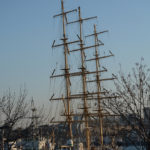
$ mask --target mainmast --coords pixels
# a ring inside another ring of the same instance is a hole
[[[79,43],[80,47],[81,48],[72,50],[69,52],[73,52],[80,51],[81,61],[81,69],[80,67],[81,71],[80,74],[82,77],[82,97],[81,97],[83,100],[83,113],[85,125],[86,133],[86,144],[87,150],[90,150],[90,132],[88,123],[89,121],[89,116],[90,114],[88,110],[88,106],[87,99],[89,98],[89,94],[87,90],[87,86],[86,77],[87,74],[92,74],[97,72],[93,71],[95,72],[89,72],[86,70],[85,59],[85,52],[84,52],[85,50],[96,46],[94,45],[86,47],[84,45],[83,40],[83,36],[82,31],[83,21],[87,21],[88,20],[97,18],[96,16],[92,17],[86,18],[83,19],[81,16],[81,11],[79,6],[78,9],[78,20],[70,22],[67,24],[78,23],[79,23],[80,30],[79,34],[81,35],[78,36],[80,44]],[[93,93],[90,94],[93,95]]]
[[[88,49],[92,48],[96,46],[100,46],[100,44],[96,45],[96,44],[94,45],[85,47],[83,41],[83,36],[82,31],[83,21],[87,21],[88,20],[97,18],[96,16],[92,17],[86,18],[83,19],[81,16],[81,11],[79,6],[78,8],[78,20],[71,22],[67,23],[70,24],[75,23],[79,23],[80,29],[80,35],[78,36],[80,43],[80,48],[78,49],[71,50],[71,52],[73,52],[80,51],[81,59],[81,66],[80,70],[81,68],[82,84],[82,88],[83,94],[82,92],[83,106],[83,113],[85,125],[86,133],[86,144],[87,150],[90,150],[90,137],[89,122],[88,124],[89,120],[89,115],[91,115],[91,113],[89,113],[88,109],[88,105],[87,100],[88,100],[90,95],[94,95],[97,93],[89,93],[87,90],[87,86],[86,75],[90,74],[94,74],[98,71],[90,72],[86,70],[85,60],[86,62],[85,57],[85,52],[83,52],[87,49]]]
[[[79,12],[79,16],[80,32],[80,38],[79,36],[80,42],[80,47],[81,59],[81,63],[82,79],[83,92],[84,108],[84,112],[83,114],[85,118],[85,125],[86,131],[86,135],[87,149],[89,150],[90,148],[90,136],[88,122],[88,111],[87,96],[87,88],[86,81],[86,77],[85,70],[86,72],[85,63],[85,55],[83,47],[82,31],[82,21],[80,7],[78,8]]]

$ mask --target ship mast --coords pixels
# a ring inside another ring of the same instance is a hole
[[[98,35],[101,34],[108,32],[108,30],[100,31],[102,32],[97,32],[95,23],[94,26],[94,33],[86,36],[87,37],[94,36],[95,46],[95,55],[94,53],[95,58],[92,58],[85,61],[95,61],[96,67],[96,79],[94,80],[87,81],[88,83],[95,82],[96,82],[97,92],[97,104],[98,102],[97,107],[97,111],[96,109],[97,113],[92,115],[94,116],[98,116],[99,124],[99,128],[100,132],[99,130],[100,135],[99,137],[101,148],[103,149],[103,121],[103,117],[107,116],[111,116],[112,115],[103,113],[103,110],[101,105],[101,101],[104,99],[111,98],[115,98],[111,96],[107,97],[101,96],[103,93],[101,89],[101,82],[105,81],[112,80],[116,79],[116,76],[112,75],[114,76],[110,78],[107,78],[101,79],[101,72],[99,71],[101,67],[100,64],[100,60],[103,59],[114,56],[110,50],[109,53],[111,54],[104,56],[99,56],[98,49],[98,43],[103,44],[98,38]]]
[[[85,55],[83,47],[82,31],[82,21],[80,7],[78,8],[79,12],[79,16],[80,32],[80,38],[79,36],[80,42],[80,47],[81,59],[81,63],[82,79],[83,92],[84,98],[83,96],[84,104],[84,113],[85,121],[86,135],[87,149],[89,150],[90,148],[90,136],[88,122],[88,112],[87,97],[87,91],[86,78],[85,69],[86,71],[85,64]]]
[[[78,20],[70,22],[67,24],[78,23],[79,23],[80,29],[80,35],[78,36],[80,43],[80,48],[78,49],[71,50],[71,52],[73,52],[80,51],[81,59],[81,71],[80,75],[82,76],[82,90],[83,92],[81,97],[83,100],[83,113],[85,125],[86,133],[86,144],[87,150],[90,150],[90,137],[89,122],[88,124],[89,120],[89,115],[91,115],[91,113],[89,113],[88,109],[88,105],[87,100],[90,98],[88,97],[96,94],[98,93],[88,93],[87,88],[87,86],[86,75],[90,74],[94,74],[98,71],[90,72],[86,70],[85,61],[86,61],[85,58],[85,52],[83,52],[87,49],[88,49],[92,48],[96,46],[100,46],[100,44],[89,46],[85,47],[83,41],[83,36],[82,31],[83,21],[87,21],[88,20],[97,18],[96,16],[92,17],[86,18],[83,19],[81,16],[81,11],[79,6],[78,8]]]
[[[60,16],[62,16],[62,26],[63,34],[63,38],[61,39],[63,43],[61,44],[57,44],[56,46],[55,41],[55,39],[52,45],[52,48],[60,47],[63,46],[64,52],[64,58],[65,66],[62,70],[64,71],[64,74],[60,75],[53,75],[54,73],[53,71],[51,78],[60,77],[65,77],[65,90],[66,88],[65,93],[66,91],[65,95],[65,99],[62,97],[56,99],[58,100],[63,100],[63,102],[65,106],[65,112],[66,120],[68,124],[69,132],[69,140],[70,138],[73,142],[72,125],[72,119],[70,107],[71,95],[71,89],[70,91],[71,86],[70,75],[69,70],[70,70],[68,62],[69,49],[68,45],[74,44],[75,43],[80,41],[78,40],[79,41],[74,41],[68,42],[68,39],[66,35],[66,31],[67,15],[69,13],[71,13],[78,10],[74,9],[69,11],[64,11],[64,4],[63,0],[61,0],[61,13],[54,16],[53,16],[54,18]],[[53,97],[55,95],[53,95],[50,100],[54,100]]]
[[[83,40],[83,36],[82,31],[83,21],[87,21],[88,20],[97,18],[96,16],[87,18],[82,18],[81,15],[81,11],[79,6],[78,9],[78,20],[70,22],[68,22],[68,24],[77,23],[79,23],[80,29],[79,33],[81,34],[78,36],[80,43],[80,47],[81,48],[72,50],[69,52],[73,52],[80,51],[81,61],[81,69],[80,67],[81,71],[80,74],[82,77],[82,92],[83,92],[81,96],[78,96],[83,99],[83,113],[85,125],[86,133],[86,144],[87,150],[90,150],[90,136],[89,123],[88,125],[89,120],[89,116],[90,114],[88,110],[88,105],[87,101],[90,94],[88,93],[87,88],[86,75],[96,73],[95,71],[93,72],[89,72],[86,70],[85,61],[86,61],[85,58],[85,52],[84,52],[85,50],[96,46],[94,45],[86,47],[84,45]],[[91,93],[92,96],[95,93]]]
[[[73,139],[72,130],[72,125],[71,121],[72,119],[70,115],[70,92],[71,94],[70,89],[70,78],[68,74],[69,74],[68,58],[67,56],[69,52],[69,49],[67,43],[66,31],[65,24],[65,20],[66,14],[64,12],[64,5],[63,0],[61,0],[62,18],[63,16],[63,40],[62,38],[64,45],[64,49],[65,65],[65,70],[64,68],[65,74],[66,85],[66,89],[67,105],[67,112],[68,118],[67,118],[69,129],[69,138],[72,139]]]
[[[101,90],[100,79],[100,73],[98,72],[100,67],[99,60],[98,58],[97,60],[98,56],[98,48],[99,47],[95,46],[95,51],[96,63],[96,79],[97,87],[97,91],[98,95],[97,93],[98,103],[98,112],[99,122],[100,136],[100,143],[103,148],[103,121],[102,114],[101,110],[102,112],[101,105],[101,101],[100,94]],[[96,30],[96,25],[94,25],[95,42],[95,45],[98,43],[98,37],[96,33],[97,33]]]

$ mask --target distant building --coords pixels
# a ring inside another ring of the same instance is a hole
[[[54,150],[54,146],[52,149],[52,145],[49,140],[44,138],[45,139],[39,140],[33,140],[35,141],[31,140],[26,141],[19,139],[21,140],[19,140],[13,144],[11,150],[32,150],[30,149],[39,150],[44,150],[42,149],[47,150]]]

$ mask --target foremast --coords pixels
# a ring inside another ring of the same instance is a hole
[[[64,49],[65,65],[65,70],[64,68],[65,75],[66,85],[66,89],[67,105],[67,119],[69,130],[69,138],[72,139],[73,139],[72,130],[72,122],[71,124],[72,118],[70,114],[70,93],[71,95],[70,86],[70,79],[69,72],[68,59],[67,55],[69,54],[69,50],[67,42],[66,32],[65,23],[65,18],[66,16],[64,12],[64,5],[63,0],[61,0],[61,8],[62,12],[63,24],[63,37],[62,41],[63,39]]]
[[[69,70],[70,70],[68,62],[69,49],[68,44],[72,44],[78,42],[78,41],[69,42],[67,41],[68,39],[66,35],[66,28],[67,16],[65,16],[69,13],[76,11],[76,9],[68,11],[65,12],[64,9],[64,4],[63,0],[61,0],[61,13],[54,16],[55,17],[62,16],[62,26],[63,34],[63,38],[61,40],[64,42],[61,44],[55,45],[55,39],[52,46],[52,48],[63,46],[64,52],[64,57],[65,67],[61,70],[64,70],[64,74],[62,75],[60,75],[60,77],[64,77],[65,79],[65,99],[64,99],[62,94],[62,97],[57,99],[58,100],[63,100],[64,106],[65,104],[64,108],[65,106],[65,111],[64,115],[66,116],[66,120],[68,124],[69,132],[69,140],[70,138],[73,142],[72,125],[72,119],[70,107],[71,95],[71,89],[70,91],[71,86],[70,75]],[[51,78],[58,77],[59,77],[59,75],[57,76],[53,76],[53,73],[51,77]],[[53,95],[50,100],[52,100]]]

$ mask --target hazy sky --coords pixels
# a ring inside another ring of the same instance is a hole
[[[0,0],[0,96],[9,88],[13,90],[18,90],[21,86],[25,85],[28,91],[29,99],[32,95],[38,102],[42,101],[42,103],[48,102],[50,95],[50,84],[49,77],[52,70],[51,67],[55,59],[51,57],[51,43],[56,37],[56,32],[62,30],[56,28],[55,24],[57,19],[54,20],[52,16],[60,12],[60,0]],[[111,49],[115,56],[113,60],[112,68],[114,68],[114,72],[120,69],[118,63],[121,63],[125,71],[131,68],[135,62],[139,61],[142,56],[145,58],[145,63],[150,66],[150,0],[64,0],[66,10],[76,8],[80,5],[84,16],[86,17],[98,15],[98,20],[95,22],[99,25],[98,29],[108,29],[109,31],[105,38],[106,48]]]

